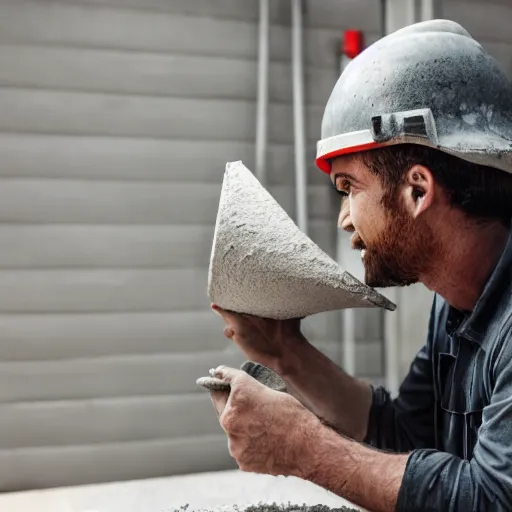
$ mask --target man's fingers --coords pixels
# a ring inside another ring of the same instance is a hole
[[[210,391],[210,395],[212,403],[218,417],[221,416],[226,406],[227,402],[229,398],[229,391]]]
[[[236,380],[246,373],[242,371],[221,365],[212,372],[215,377],[223,382],[231,384],[231,390]],[[230,391],[222,391],[212,390],[210,394],[213,406],[219,418],[225,409],[230,395]]]
[[[224,330],[224,336],[229,339],[232,340],[235,335],[235,329],[240,322],[241,315],[230,311],[227,311],[212,303],[212,310],[218,314],[223,319],[226,324],[226,328]]]
[[[216,368],[214,372],[214,376],[228,383],[232,383],[238,378],[246,373],[241,370],[236,369],[228,367],[221,365]]]
[[[212,303],[211,307],[214,312],[215,312],[224,319],[227,323],[236,322],[237,318],[237,313],[231,311],[225,310],[218,306]]]
[[[248,314],[243,313],[239,313],[232,311],[223,309],[215,304],[211,305],[212,310],[218,314],[226,323],[226,324],[234,326],[239,325],[245,319],[249,320],[258,319],[258,317]]]

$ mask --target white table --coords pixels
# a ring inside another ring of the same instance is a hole
[[[122,482],[0,494],[0,511],[5,512],[168,512],[189,503],[188,512],[204,509],[230,510],[234,504],[242,507],[261,502],[287,504],[306,504],[311,505],[322,504],[332,507],[351,506],[348,502],[319,487],[296,478],[275,477],[245,473],[238,471],[219,472]]]

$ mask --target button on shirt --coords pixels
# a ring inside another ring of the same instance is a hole
[[[435,296],[431,312],[427,342],[415,359],[396,399],[392,400],[384,388],[373,389],[373,402],[366,442],[374,447],[399,452],[410,452],[396,507],[399,512],[430,511],[463,512],[478,511],[512,511],[512,234],[505,250],[473,311],[465,315],[450,306],[439,296]]]

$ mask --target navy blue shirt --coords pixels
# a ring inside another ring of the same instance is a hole
[[[512,235],[504,252],[473,311],[467,314],[456,311],[439,296],[435,296],[431,313],[427,343],[417,355],[400,389],[399,396],[393,401],[383,387],[374,389],[368,434],[366,442],[374,447],[399,452],[410,452],[397,504],[397,512],[427,511],[460,512],[483,511],[512,511]]]

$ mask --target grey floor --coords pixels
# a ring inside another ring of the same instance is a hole
[[[219,472],[124,482],[13,493],[0,495],[0,510],[13,512],[170,512],[188,503],[187,512],[214,509],[221,511],[230,512],[234,505],[242,507],[261,502],[287,504],[287,503],[312,505],[323,504],[333,508],[349,505],[346,501],[310,483],[295,478],[275,477],[245,473],[238,471]]]

